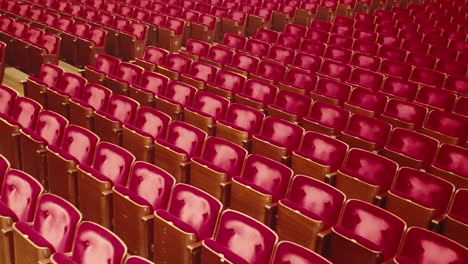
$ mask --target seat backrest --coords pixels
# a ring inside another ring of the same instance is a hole
[[[70,32],[71,33],[79,37],[84,37],[87,32],[90,28],[91,26],[88,24],[79,22],[75,22],[72,26]]]
[[[398,256],[394,259],[399,263],[428,263],[432,262],[447,263],[465,263],[468,259],[468,250],[461,245],[443,236],[431,231],[417,227],[410,227],[407,231],[401,248],[399,251]]]
[[[248,154],[245,149],[231,142],[221,138],[215,137],[210,137],[205,140],[202,152],[201,159],[213,165],[222,171],[227,173],[228,179],[232,177],[240,174],[245,158]]]
[[[9,32],[11,26],[14,21],[11,17],[5,16],[0,16],[0,30],[4,32]]]
[[[416,94],[418,90],[418,85],[414,83],[408,81],[397,77],[388,76],[384,82],[381,90],[380,91],[393,96],[393,97],[397,97],[405,100],[412,101],[416,96]]]
[[[246,263],[254,263],[265,264],[269,263],[274,247],[278,239],[277,235],[269,228],[265,225],[246,215],[232,210],[227,210],[222,213],[214,240],[216,241],[239,257],[246,261]]]
[[[47,52],[47,54],[53,55],[57,55],[60,49],[61,38],[59,36],[52,34],[44,33],[46,34],[43,34],[40,46],[44,48]]]
[[[154,139],[162,139],[166,137],[166,131],[171,119],[169,116],[153,108],[143,106],[143,107],[139,108],[132,123],[132,125],[136,128],[138,132],[143,132],[142,134],[151,136]]]
[[[277,44],[282,46],[287,47],[291,49],[298,49],[301,43],[301,39],[300,37],[293,34],[287,33],[281,33],[278,38]]]
[[[168,85],[166,91],[165,97],[176,103],[180,104],[182,106],[191,106],[193,103],[194,98],[196,93],[197,93],[197,89],[194,87],[190,85],[181,82],[175,81],[171,81]]]
[[[261,57],[267,55],[270,47],[270,44],[256,39],[248,39],[245,46],[245,51],[250,53]]]
[[[347,81],[350,75],[351,69],[350,65],[327,59],[323,61],[322,66],[320,72],[330,77],[339,79],[341,81]]]
[[[274,105],[288,113],[296,115],[300,120],[304,116],[309,112],[310,105],[312,100],[309,96],[302,95],[292,91],[288,90],[280,90],[277,95]]]
[[[247,131],[251,135],[259,132],[264,118],[265,118],[265,114],[260,111],[242,104],[236,103],[231,103],[227,111],[225,121],[226,121],[237,129],[242,129],[240,130]]]
[[[173,121],[168,128],[167,137],[166,141],[181,150],[185,152],[189,157],[198,156],[200,155],[202,147],[204,141],[207,136],[206,133],[201,130],[200,129],[186,123],[178,121]]]
[[[380,192],[384,193],[389,190],[392,184],[398,168],[398,164],[392,160],[376,154],[372,152],[356,148],[354,148],[349,151],[343,167],[338,170],[341,172],[350,175],[370,184],[377,185],[380,187]]]
[[[295,87],[299,88],[304,89],[306,95],[307,94],[308,95],[311,89],[316,86],[315,85],[317,80],[318,79],[316,75],[305,72],[301,69],[291,68],[289,68],[285,76],[284,80],[287,84],[291,84]]]
[[[194,39],[189,39],[187,43],[186,50],[188,52],[195,55],[202,56],[206,56],[211,46],[209,43],[202,41]]]
[[[274,255],[272,257],[271,264],[297,263],[304,263],[325,264],[332,264],[330,262],[318,254],[306,248],[294,243],[287,241],[282,241],[277,244]]]
[[[351,86],[348,84],[341,82],[337,80],[325,78],[320,78],[317,83],[315,90],[317,93],[325,95],[329,97],[338,99],[338,100],[340,104],[348,99],[350,91],[351,91]]]
[[[322,125],[332,128],[334,128],[337,133],[341,132],[345,127],[348,121],[349,116],[350,112],[343,108],[328,103],[317,101],[312,104],[310,112],[308,116],[309,120],[315,121]]]
[[[303,38],[301,37],[305,37],[307,31],[307,27],[301,25],[295,24],[290,23],[285,26],[284,32],[296,35],[297,36]]]
[[[199,16],[198,23],[200,23],[202,25],[206,26],[209,30],[213,30],[215,28],[217,21],[217,16],[215,16],[207,14],[203,14]]]
[[[247,39],[246,37],[231,33],[226,33],[224,36],[223,41],[223,45],[233,48],[237,50],[240,49],[244,49]]]
[[[172,189],[175,183],[175,179],[170,174],[156,166],[142,161],[136,161],[133,166],[130,173],[130,177],[128,185],[128,189],[143,199],[151,205],[152,210],[165,209],[167,206]]]
[[[352,91],[349,100],[348,98],[348,103],[371,111],[375,113],[375,116],[378,116],[384,109],[387,102],[387,96],[377,92],[372,91],[368,89],[360,87],[357,87]]]
[[[97,28],[91,28],[90,30],[89,28],[87,35],[87,39],[88,39],[94,43],[96,47],[103,47],[107,35],[107,31],[103,30],[105,29]]]
[[[217,73],[215,81],[214,79],[214,81],[216,85],[224,89],[232,92],[235,93],[239,92],[244,86],[244,84],[247,78],[244,76],[234,72],[225,70],[221,70]]]
[[[390,148],[416,159],[422,160],[425,166],[432,162],[438,146],[438,141],[432,138],[417,132],[411,130],[400,128],[395,128],[392,132],[390,139],[387,144]]]
[[[459,115],[448,112],[437,110],[432,110],[427,117],[424,127],[458,139],[464,143],[468,135],[468,118],[462,117]]]
[[[48,63],[47,63],[42,64],[42,65],[37,77],[38,77],[38,79],[49,87],[53,88],[57,87],[61,79],[61,77],[63,73],[63,69],[55,65]]]
[[[71,27],[74,22],[73,19],[67,17],[61,16],[60,16],[57,18],[56,27],[57,28],[63,31],[67,32],[69,31]]]
[[[37,122],[35,130],[36,134],[42,138],[45,139],[48,145],[60,146],[62,142],[62,138],[64,130],[66,125],[68,125],[68,120],[62,116],[54,112],[46,110],[42,110],[39,114],[37,118]]]
[[[166,21],[165,26],[165,28],[169,29],[175,32],[176,35],[178,35],[182,34],[185,25],[185,21],[178,19],[169,17]]]
[[[412,168],[404,167],[399,170],[399,171],[395,181],[391,189],[392,192],[402,197],[410,200],[427,208],[431,208],[435,210],[435,217],[438,217],[446,212],[453,193],[455,188],[452,184],[442,179],[431,174],[427,173]]]
[[[61,75],[60,81],[57,88],[64,92],[66,94],[73,98],[77,98],[81,97],[82,91],[83,88],[86,82],[87,82],[86,79],[73,73],[66,72]]]
[[[383,254],[382,260],[385,261],[395,256],[406,226],[405,222],[399,218],[383,209],[371,204],[357,200],[351,199],[346,202],[340,221],[339,226],[345,229],[368,243],[375,245]]]
[[[170,80],[169,78],[161,74],[154,72],[148,71],[144,71],[142,75],[141,76],[138,87],[139,89],[143,89],[144,91],[148,91],[154,94],[155,95],[162,95],[166,93],[166,88]]]
[[[448,144],[442,144],[440,147],[436,157],[433,163],[433,166],[452,172],[463,177],[468,178],[468,168],[466,165],[468,161],[468,149],[459,146]]]
[[[189,185],[180,183],[175,185],[172,194],[168,208],[168,212],[190,227],[197,236],[198,240],[201,240],[212,237],[222,209],[222,204],[209,194],[199,189]]]
[[[123,241],[109,230],[95,223],[87,221],[83,221],[79,226],[76,235],[73,246],[72,255],[71,259],[79,264],[103,263],[114,264],[118,264],[122,263],[127,252],[127,248]]]
[[[112,93],[112,91],[105,87],[94,83],[87,83],[83,88],[82,96],[80,99],[84,102],[89,105],[95,110],[101,110],[101,111],[107,108],[108,99]]]
[[[82,163],[88,165],[92,163],[96,146],[99,141],[99,137],[92,132],[79,126],[73,125],[68,125],[65,130],[62,142],[61,148],[64,152],[68,154],[79,163]]]
[[[130,21],[128,19],[121,17],[116,16],[113,21],[112,26],[113,28],[118,30],[121,31],[127,31],[128,27],[130,23]]]
[[[200,91],[195,95],[194,103],[193,104],[193,108],[215,119],[224,119],[227,109],[229,105],[229,100],[223,97],[208,92]]]
[[[101,72],[107,75],[114,74],[116,71],[120,63],[119,59],[110,55],[104,54],[99,54],[97,58],[96,57],[95,68],[97,69]]]
[[[390,99],[387,104],[386,109],[383,115],[398,119],[405,122],[412,124],[417,128],[421,128],[422,124],[426,117],[427,112],[427,108],[415,103],[397,99]]]
[[[26,128],[34,131],[36,125],[36,121],[39,113],[42,108],[40,104],[33,100],[25,97],[17,97],[14,103],[14,106],[12,112],[12,116],[11,114],[12,119],[19,123],[22,128]]]
[[[25,36],[25,40],[26,40],[31,43],[36,45],[39,44],[39,43],[44,33],[44,31],[38,28],[34,27],[29,27],[26,31]]]
[[[264,107],[274,102],[278,88],[275,86],[258,80],[250,79],[245,83],[245,86],[243,90],[243,93],[256,100],[263,103]]]
[[[306,215],[316,220],[322,221],[325,229],[335,225],[337,223],[346,199],[345,194],[332,186],[308,176],[298,175],[293,178],[287,195],[286,200],[298,206],[303,209],[301,212]],[[281,203],[285,203],[283,199]]]
[[[14,108],[14,103],[16,99],[18,96],[18,92],[6,86],[0,85],[0,115],[4,115],[9,116],[11,115]]]
[[[164,64],[169,53],[168,51],[161,48],[156,47],[152,46],[147,46],[145,50],[145,52],[143,56],[144,60],[148,61],[157,65],[161,65]]]
[[[132,165],[136,158],[129,152],[125,149],[116,145],[106,142],[102,142],[98,144],[96,149],[93,163],[92,167],[105,177],[101,180],[111,181],[110,182],[115,185],[119,184],[122,185],[126,185],[128,180],[129,173]]]
[[[211,47],[207,55],[208,58],[217,62],[224,64],[230,63],[231,62],[235,52],[231,49],[223,47],[225,46],[216,45]]]
[[[54,194],[47,193],[42,195],[41,196],[38,202],[32,227],[36,231],[48,242],[52,245],[55,252],[65,253],[71,250],[76,228],[81,220],[82,218],[80,211],[77,208],[67,201]]]
[[[124,81],[128,83],[129,84],[135,84],[139,83],[142,74],[144,70],[143,68],[137,65],[125,62],[121,62],[123,63],[120,63],[114,75],[118,77],[119,79]]]
[[[304,132],[303,128],[297,125],[292,123],[285,120],[270,116],[265,118],[263,124],[262,123],[261,135],[266,138],[270,140],[274,143],[287,149],[288,153],[298,148],[301,139]]]
[[[304,134],[300,147],[297,152],[302,155],[318,163],[329,166],[331,171],[336,171],[342,165],[349,147],[343,142],[328,136],[313,131],[309,131]]]
[[[23,22],[15,21],[13,21],[10,27],[10,29],[9,33],[15,37],[19,38],[23,38],[29,26],[29,25]]]
[[[139,106],[138,102],[128,97],[122,95],[116,94],[112,94],[109,99],[107,106],[106,112],[117,120],[124,124],[132,121],[134,115],[136,111]]]
[[[272,196],[272,202],[274,203],[286,196],[290,181],[293,176],[294,172],[285,165],[265,157],[259,155],[251,154],[247,158],[240,174],[240,177],[258,187],[264,192]]]
[[[258,57],[241,53],[236,53],[233,58],[232,63],[232,65],[249,73],[251,72],[255,72],[258,66],[260,60]]]
[[[256,31],[255,38],[270,44],[276,43],[278,38],[279,34],[278,32],[273,30],[261,28],[260,28]]]
[[[218,69],[217,67],[205,63],[199,62],[198,61],[191,64],[190,75],[195,77],[196,79],[201,80],[205,82],[211,82],[215,80]]]
[[[13,221],[17,221],[32,222],[37,200],[43,191],[42,185],[35,179],[31,176],[21,171],[15,169],[11,169],[5,174],[2,187],[0,194],[0,202],[15,213]]]
[[[468,79],[466,78],[449,75],[446,80],[445,84],[444,85],[444,89],[455,92],[461,94],[468,94]]]
[[[181,55],[172,53],[170,54],[169,54],[166,60],[165,66],[170,69],[176,71],[180,73],[186,73],[189,71],[192,61],[191,59]]]
[[[321,57],[312,54],[306,53],[308,52],[297,51],[293,61],[292,65],[311,72],[314,73],[319,70],[319,69],[321,65],[322,61]],[[290,67],[290,71],[292,70]],[[288,76],[285,77],[288,78]]]
[[[135,36],[137,40],[145,40],[147,35],[148,26],[144,24],[140,23],[133,22],[129,24],[127,31]]]

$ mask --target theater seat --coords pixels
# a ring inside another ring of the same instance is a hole
[[[15,222],[30,222],[33,220],[36,207],[37,200],[44,190],[39,182],[29,175],[19,170],[11,169],[4,175],[2,187],[0,191],[0,224],[2,227],[4,233],[0,237],[0,260],[4,263],[14,263],[14,258],[13,229],[12,227]]]
[[[468,259],[468,255],[466,247],[431,231],[416,227],[409,227],[406,233],[401,247],[396,257],[393,259],[394,263],[402,264],[405,263],[423,263],[434,260],[442,262],[465,263]]]
[[[199,128],[209,135],[215,135],[216,123],[217,120],[225,118],[226,112],[229,105],[229,101],[227,99],[214,94],[203,91],[199,91],[195,96],[192,106],[186,106],[184,113],[184,121],[190,124]]]
[[[46,147],[47,179],[49,187],[49,191],[65,199],[75,205],[77,204],[76,183],[76,176],[77,170],[76,166],[79,164],[88,164],[86,165],[92,164],[95,148],[100,138],[90,131],[75,125],[68,125],[65,129],[63,136],[62,144],[58,146],[50,145]]]
[[[83,221],[78,227],[72,249],[71,254],[56,253],[51,256],[52,263],[57,264],[87,264],[90,259],[95,263],[106,262],[112,264],[117,264],[122,263],[127,253],[127,247],[114,233],[98,224],[88,221]],[[88,245],[87,247],[83,246],[84,244]]]
[[[60,146],[62,143],[62,138],[65,127],[68,125],[68,120],[54,112],[44,110],[39,113],[37,117],[37,122],[35,129],[23,128],[20,131],[20,143],[19,145],[21,162],[23,171],[29,174],[39,181],[44,187],[47,187],[45,155],[46,147],[48,145]]]
[[[94,65],[89,65],[85,66],[85,70],[83,76],[90,82],[99,84],[103,84],[104,79],[106,75],[114,74],[115,73],[120,62],[118,58],[105,54],[101,54],[97,57]]]
[[[391,128],[390,124],[376,118],[370,117],[364,115],[358,114],[353,114],[349,119],[348,124],[345,130],[343,130],[340,139],[346,143],[351,147],[355,147],[371,151],[379,152],[383,149],[387,142]]]
[[[267,111],[268,115],[278,117],[297,124],[302,122],[303,117],[306,116],[309,111],[311,102],[312,101],[310,97],[300,94],[294,92],[289,90],[280,90],[277,94],[276,98],[274,103],[269,105],[266,111]]]
[[[47,87],[54,88],[59,85],[60,80],[63,73],[63,69],[53,64],[46,63],[41,66],[39,73],[35,76],[29,76],[23,86],[25,96],[34,100],[45,108],[47,107],[47,95],[46,91]]]
[[[263,223],[272,228],[276,225],[276,214],[278,201],[286,196],[290,181],[293,176],[294,172],[289,168],[283,164],[258,155],[252,154],[247,157],[241,173],[232,178],[231,189],[231,195],[229,204],[229,208],[246,214]]]
[[[301,262],[307,263],[308,261],[312,263],[321,264],[332,264],[330,262],[318,254],[311,250],[303,247],[297,244],[287,241],[280,241],[276,246],[275,251],[272,257],[271,264],[292,263],[297,262]]]
[[[217,137],[208,137],[205,142],[200,157],[191,157],[191,166],[189,183],[194,186],[203,190],[222,202],[224,206],[228,207],[230,199],[231,187],[230,184],[232,177],[239,175],[243,166],[245,158],[248,154],[245,149],[233,143]]]
[[[458,145],[463,145],[466,141],[468,134],[468,119],[452,113],[438,110],[433,110],[428,114],[421,131],[422,133],[427,135],[437,140],[441,143],[446,143]]]
[[[437,228],[447,210],[455,189],[454,185],[442,179],[430,174],[411,168],[401,168],[398,173],[391,189],[389,190],[385,207],[389,211],[399,216],[406,222],[408,226],[418,226],[422,228]]]
[[[129,122],[123,124],[122,131],[122,147],[126,149],[136,157],[136,160],[146,161],[152,163],[154,160],[153,154],[154,142],[157,139],[161,139],[165,138],[167,128],[171,120],[169,116],[153,108],[147,107],[140,107],[135,114],[134,118]]]
[[[190,161],[191,157],[196,157],[201,154],[201,150],[207,134],[198,128],[180,121],[173,121],[169,126],[167,131],[166,138],[156,140],[154,150],[155,165],[165,170],[175,177],[178,183],[184,182],[188,182],[188,176],[190,165]]]
[[[358,200],[350,199],[346,203],[341,217],[337,225],[332,227],[329,242],[329,246],[325,253],[326,258],[334,263],[381,263],[392,259],[396,254],[406,226],[405,222],[396,216],[378,207]]]
[[[128,180],[130,170],[135,158],[131,153],[124,149],[108,142],[101,142],[96,147],[92,164],[89,165],[82,163],[77,166],[77,182],[78,202],[80,210],[83,214],[84,218],[100,224],[109,228],[113,227],[113,222],[111,212],[111,198],[113,194],[112,187],[116,185],[126,185]]]
[[[347,124],[350,113],[349,111],[345,109],[338,106],[323,102],[318,101],[312,103],[310,111],[308,115],[303,118],[303,123],[302,125],[306,131],[313,131],[330,136],[337,136],[341,134],[342,130],[344,130]]]
[[[56,86],[48,87],[46,88],[47,108],[48,109],[57,113],[63,116],[68,119],[70,115],[69,108],[69,102],[71,98],[77,98],[81,97],[82,92],[83,88],[86,83],[86,79],[80,76],[70,73],[66,72],[62,74],[59,82]]]
[[[176,180],[169,174],[163,170],[149,163],[138,161],[131,167],[128,184],[116,185],[112,188],[113,192],[112,198],[112,219],[114,219],[114,231],[125,243],[128,247],[129,253],[149,258],[151,256],[153,239],[150,233],[153,225],[153,212],[160,209],[166,209]]]
[[[20,129],[27,129],[34,130],[36,127],[37,118],[42,108],[37,102],[25,97],[17,97],[14,101],[10,115],[4,114],[0,114],[0,129],[2,136],[0,139],[0,152],[10,161],[12,168],[22,168],[19,145],[20,133]]]
[[[381,114],[380,118],[394,127],[400,127],[415,130],[421,128],[426,117],[428,111],[426,107],[420,105],[415,103],[403,100],[391,98],[388,102],[385,111]]]
[[[155,71],[157,65],[161,65],[165,64],[167,56],[169,55],[169,51],[166,50],[158,47],[151,46],[147,46],[142,57],[136,57],[135,60],[135,64],[136,64],[142,67],[147,71]]]
[[[237,263],[252,263],[265,264],[269,263],[275,245],[278,239],[277,235],[270,229],[266,226],[246,215],[232,210],[225,210],[221,215],[217,229],[214,238],[207,239],[202,242],[201,263],[222,263],[226,262]]]
[[[65,253],[71,250],[76,228],[81,221],[82,217],[80,211],[67,201],[53,194],[44,194],[39,197],[33,219],[32,223],[18,222],[13,224],[13,239],[15,247],[15,263],[22,264],[46,261],[54,252]]]

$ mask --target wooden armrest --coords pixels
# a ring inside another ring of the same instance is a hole
[[[336,172],[332,172],[330,173],[326,173],[325,176],[325,182],[333,186],[334,186],[336,177],[337,172],[336,174]]]
[[[197,252],[201,251],[202,243],[202,241],[199,241],[188,245],[187,247],[187,251],[188,250],[193,253],[193,252]]]
[[[103,196],[108,196],[112,194],[113,192],[113,190],[111,189],[104,191],[102,193]]]
[[[6,228],[0,229],[0,231],[2,235],[7,235],[5,234],[9,233],[13,231],[13,228],[12,227],[8,227]]]
[[[153,214],[151,214],[149,215],[144,216],[140,219],[142,219],[142,221],[147,222],[155,218],[155,215]]]
[[[329,235],[331,234],[331,230],[329,227],[329,229],[321,231],[322,232],[317,233],[317,237],[316,252],[320,254],[324,253],[323,252],[328,246]]]

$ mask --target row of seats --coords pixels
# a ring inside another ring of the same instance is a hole
[[[323,181],[328,174],[336,172],[343,162],[346,154],[347,146],[339,141],[319,134],[310,132],[306,133],[299,148],[301,129],[294,129],[294,125],[290,123],[269,117],[264,120],[262,131],[258,134],[253,136],[252,153],[262,154],[278,161],[284,161],[286,156],[290,156],[292,151],[292,168],[297,173],[313,176]],[[206,160],[208,154],[201,150],[202,143],[206,135],[205,133],[195,130],[189,126],[184,128],[193,131],[183,133],[178,126],[173,123],[168,130],[167,141],[161,140],[157,140],[154,148],[155,163],[168,171],[178,179],[178,182],[189,182],[208,191],[227,204],[229,199],[223,192],[219,193],[216,189],[209,186],[204,185],[203,180],[194,178],[193,175],[205,175],[212,174],[217,178],[221,177],[215,175],[228,175],[227,180],[239,173],[239,168],[242,167],[242,163],[233,163],[229,169],[224,164],[230,157],[218,158],[212,156]],[[295,145],[289,149],[287,145],[280,139],[272,137],[268,129],[274,130],[277,125],[291,127],[293,132],[285,137],[290,141],[289,143]],[[389,189],[390,185],[393,181],[396,169],[396,165],[393,173],[389,173],[387,178],[382,177],[378,187],[382,195]],[[234,149],[231,159],[241,161],[245,158],[245,150],[242,150],[238,147],[225,143],[229,148]],[[169,118],[163,119],[159,115],[158,120],[161,129],[152,132],[164,134]],[[398,161],[404,165],[414,166],[418,167],[422,165],[414,162],[416,160],[401,157]],[[448,170],[454,171],[458,169],[461,175],[454,178],[459,179],[463,178],[463,169],[460,169],[458,161],[453,161]],[[140,153],[144,149],[149,149],[153,148],[153,143],[151,142],[143,146],[140,144],[136,148],[130,147],[136,153]],[[196,164],[212,164],[215,160],[217,163],[213,164],[214,168],[200,172],[200,170],[204,167]],[[369,202],[374,202],[375,197],[368,194],[358,197]],[[447,148],[448,152],[463,153],[463,149],[452,146]],[[188,181],[187,165],[187,161],[192,157],[192,170]],[[187,144],[178,140],[181,137],[192,140],[191,148],[187,148]],[[388,146],[385,150],[387,155],[391,156],[398,152]],[[207,140],[203,149],[215,149],[215,146],[210,146],[212,140]],[[406,133],[414,138],[418,134],[409,130],[404,130],[398,133]],[[349,188],[348,184],[342,184],[342,188],[352,193],[357,188]],[[106,131],[112,131],[109,129],[95,129],[101,135],[105,135]],[[340,179],[327,180],[333,184],[340,185]],[[446,200],[445,205],[447,205],[453,190],[446,195]],[[431,160],[425,160],[422,157],[422,162],[427,162],[421,166],[427,167]],[[225,180],[217,181],[222,186],[226,185]],[[221,166],[228,173],[215,169]],[[321,149],[320,153],[314,152],[314,148]],[[424,148],[420,153],[430,152]],[[375,175],[381,175],[381,171],[377,170]],[[441,176],[443,177],[451,173],[442,173]],[[118,113],[117,107],[112,110],[116,110],[112,114]],[[431,150],[432,154],[430,155],[435,155],[435,150]],[[201,160],[197,160],[197,156],[203,157]],[[158,157],[170,157],[167,159],[161,159]],[[412,152],[414,149],[409,150],[407,147],[406,151]],[[367,179],[367,183],[374,181]],[[291,137],[295,138],[296,140],[291,141]],[[353,143],[352,139],[346,142]],[[136,146],[131,143],[127,146]],[[324,149],[329,146],[328,152]],[[186,151],[180,151],[179,147],[185,150]],[[422,226],[429,227],[428,223]],[[151,155],[144,155],[141,157],[147,157]],[[146,123],[140,123],[141,127]],[[213,170],[220,172],[213,173]],[[444,185],[443,180],[440,184]],[[381,168],[386,167],[383,164]],[[155,136],[152,140],[157,139]],[[149,111],[145,111],[147,115]],[[446,168],[437,171],[442,171]],[[297,148],[299,149],[293,152]]]
[[[0,40],[6,44],[5,50],[6,52],[6,63],[12,65],[29,74],[37,74],[42,64],[46,62],[57,64],[59,59],[61,38],[54,34],[47,33],[43,30],[39,28],[20,21],[7,16],[0,16]]]
[[[114,18],[113,16],[107,17],[99,17],[99,21],[93,20],[85,13],[73,13],[73,9],[57,13],[57,10],[48,10],[41,6],[37,6],[32,3],[25,2],[17,5],[24,5],[24,9],[15,9],[13,6],[12,13],[8,15],[17,16],[26,22],[58,35],[62,38],[61,53],[60,51],[61,59],[80,67],[93,63],[96,55],[105,52],[117,55],[126,60],[130,60],[140,55],[146,45],[147,37],[147,26],[142,24],[137,21],[132,21],[122,17]]]
[[[3,229],[9,228],[1,237],[0,250],[2,263],[35,263],[39,261],[49,261],[53,263],[115,263],[138,264],[153,263],[141,257],[129,255],[133,252],[134,241],[130,239],[142,235],[133,232],[128,239],[127,227],[137,227],[139,220],[135,226],[124,220],[121,224],[122,229],[116,229],[114,233],[98,224],[88,221],[82,221],[82,212],[70,203],[54,194],[44,192],[44,188],[33,178],[24,172],[14,169],[10,169],[8,161],[0,155],[0,213]],[[249,258],[249,253],[243,250],[244,243],[250,243],[253,250],[256,244],[262,242],[268,245],[259,252],[252,252],[261,256],[261,263],[281,263],[299,258],[303,260],[314,260],[318,263],[330,263],[315,253],[292,242],[284,241],[277,243],[277,236],[265,226],[245,215],[230,209],[222,213],[215,240],[214,235],[217,219],[221,213],[221,208],[212,197],[191,186],[180,184],[175,185],[171,176],[154,166],[146,163],[134,163],[131,186],[136,190],[141,189],[142,183],[139,179],[143,174],[145,178],[144,183],[151,183],[150,187],[165,188],[154,203],[163,203],[155,213],[155,229],[159,238],[155,250],[155,261],[178,260],[178,263],[188,263],[191,258],[200,258],[200,245],[193,245],[194,238],[200,240],[208,239],[211,245],[218,243],[226,247],[225,251],[232,252],[225,258],[244,259]],[[117,215],[127,212],[135,202],[125,196],[125,187],[117,186],[115,202]],[[193,238],[183,242],[193,250],[188,254],[180,254],[175,248],[185,252],[185,247],[173,247],[174,243],[181,243],[177,239],[185,237],[187,231],[192,233]],[[170,220],[175,222],[178,229],[168,233],[166,229],[171,226]],[[261,232],[262,236],[251,237],[251,232]],[[234,235],[222,229],[234,230],[238,235]],[[199,224],[193,223],[190,217],[198,219]],[[219,237],[234,241],[228,244]],[[453,247],[451,240],[446,240],[448,245]],[[235,226],[228,223],[235,220]],[[186,229],[189,225],[193,226],[191,230]],[[246,233],[241,230],[247,229],[251,231]],[[133,206],[133,210],[139,210],[140,208]],[[131,244],[127,250],[127,240]],[[269,241],[260,241],[266,237]],[[115,234],[122,235],[123,240]],[[208,217],[200,217],[207,213]],[[124,233],[118,234],[123,229]],[[143,244],[141,240],[137,244]],[[168,248],[171,253],[167,254]]]

